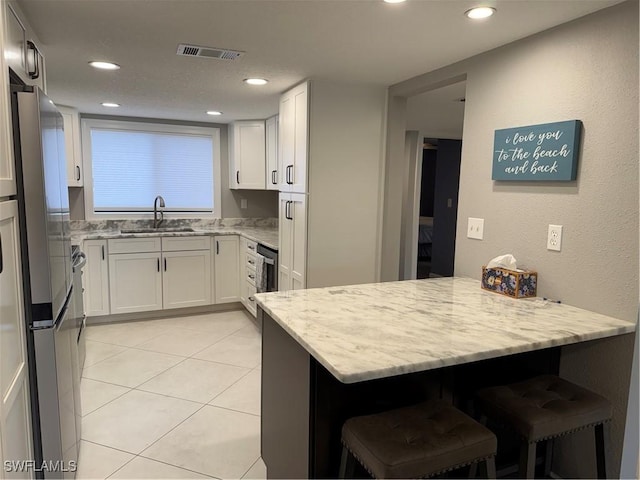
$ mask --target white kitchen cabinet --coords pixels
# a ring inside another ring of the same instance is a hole
[[[240,276],[240,301],[251,314],[255,317],[257,313],[254,295],[256,292],[256,263],[257,243],[240,236],[239,262]]]
[[[215,290],[215,304],[222,303],[236,302],[240,301],[239,239],[237,235],[228,235],[226,236],[217,236],[213,237],[213,246],[215,270],[214,276]]]
[[[0,461],[21,461],[33,458],[30,406],[28,359],[24,325],[25,319],[23,305],[19,230],[16,201],[0,202],[0,277],[0,305],[2,313],[0,317],[0,350],[2,354],[2,361],[0,365]],[[27,470],[19,477],[32,478]],[[18,475],[12,476],[8,471],[8,478],[18,478]]]
[[[230,189],[250,189],[265,190],[265,121],[239,121],[233,123],[229,128],[230,185]]]
[[[82,159],[81,136],[79,113],[73,108],[57,106],[63,117],[64,123],[65,149],[67,168],[67,183],[69,187],[83,187],[83,168]]]
[[[107,240],[84,240],[82,248],[87,258],[87,262],[83,270],[84,294],[84,305],[86,316],[97,316],[110,314],[109,289],[109,271],[107,255]]]
[[[2,8],[6,8],[6,33],[4,49],[4,56],[9,67],[28,85],[37,86],[46,92],[45,71],[45,62],[44,57],[37,46],[38,42],[35,38],[33,31],[28,25],[18,6],[13,2],[2,2]]]
[[[266,119],[265,124],[266,133],[265,136],[266,142],[265,146],[266,150],[266,190],[279,190],[279,186],[280,182],[279,178],[278,161],[278,115]]]
[[[306,194],[299,194],[281,193],[279,197],[279,232],[280,246],[278,260],[279,258],[279,291],[302,289],[306,288],[307,225]]]
[[[307,193],[307,169],[309,129],[309,82],[305,82],[282,94],[280,101],[278,139],[278,157],[280,186],[279,190],[283,192],[300,193]]]
[[[109,254],[109,277],[111,314],[128,313],[158,310],[163,309],[161,259],[161,252],[147,252],[143,253]]]
[[[162,292],[164,309],[191,307],[211,304],[212,289],[211,284],[211,253],[209,249],[203,250],[173,251],[163,252]]]
[[[12,132],[10,116],[10,97],[8,73],[8,63],[9,61],[7,48],[10,48],[10,43],[7,38],[11,34],[7,30],[8,23],[6,17],[7,11],[0,4],[0,197],[15,195],[16,193],[15,170],[14,165],[11,132]],[[2,55],[3,50],[6,54]]]

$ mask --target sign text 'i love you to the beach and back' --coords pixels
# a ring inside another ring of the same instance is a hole
[[[580,120],[567,121],[497,130],[495,131],[492,180],[523,181],[571,181],[576,179],[577,164],[582,124]]]

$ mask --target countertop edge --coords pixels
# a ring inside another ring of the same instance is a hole
[[[256,303],[261,308],[303,348],[338,380],[342,383],[347,384],[424,371],[477,361],[548,348],[573,344],[581,342],[611,337],[636,332],[636,325],[633,321],[619,320],[628,322],[628,326],[610,328],[604,331],[568,336],[551,340],[518,345],[466,355],[456,356],[441,359],[355,373],[341,371],[310,345],[288,325],[280,320],[275,314],[256,297]]]
[[[104,240],[126,238],[170,237],[208,236],[223,235],[239,235],[275,250],[279,250],[279,246],[269,241],[247,232],[232,227],[224,230],[200,230],[196,229],[192,232],[162,232],[140,233],[122,233],[118,231],[103,231],[80,233],[81,232],[72,233],[72,236],[80,242],[86,240]]]

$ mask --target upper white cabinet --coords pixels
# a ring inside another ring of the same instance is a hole
[[[10,50],[8,50],[10,41],[7,37],[10,35],[7,28],[6,13],[9,11],[2,8],[2,4],[0,4],[0,197],[4,197],[16,194],[16,189],[15,174],[11,136],[10,103],[10,97],[7,65],[5,59],[8,61]],[[1,54],[4,50],[5,55]]]
[[[279,190],[280,183],[278,165],[278,115],[268,118],[265,123],[266,131],[266,190]]]
[[[2,2],[6,9],[6,43],[4,46],[4,56],[10,68],[27,84],[37,86],[46,92],[45,69],[45,61],[43,56],[37,45],[38,43],[33,32],[29,27],[15,3]]]
[[[83,177],[80,120],[77,110],[67,107],[57,106],[64,119],[64,128],[67,170],[67,182],[69,187],[79,187],[83,186]]]
[[[278,141],[278,157],[280,186],[279,190],[283,192],[302,193],[307,193],[307,168],[309,128],[308,108],[309,102],[309,82],[304,82],[283,94],[280,99]]]
[[[230,125],[229,132],[230,183],[230,189],[252,189],[265,190],[265,121],[238,121]]]

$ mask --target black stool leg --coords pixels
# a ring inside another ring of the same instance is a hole
[[[353,478],[355,469],[355,462],[353,457],[350,453],[346,446],[343,445],[341,459],[339,474],[339,479]]]
[[[535,469],[536,453],[536,442],[529,443],[525,441],[522,443],[520,455],[519,474],[520,478],[530,479],[534,478]]]
[[[607,470],[608,466],[607,451],[608,435],[609,433],[608,424],[599,424],[594,427],[596,450],[597,472],[598,479],[608,479]]]
[[[544,473],[545,477],[549,477],[550,475],[552,464],[554,439],[549,439],[545,441],[546,445],[545,462]]]

